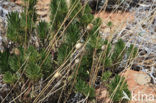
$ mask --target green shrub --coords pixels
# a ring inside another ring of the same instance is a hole
[[[90,96],[88,97],[93,98],[95,97],[95,89],[94,88],[89,86],[86,82],[80,79],[79,79],[75,85],[75,89],[86,96]]]
[[[2,53],[0,51],[0,73],[3,73],[9,70],[10,69],[9,64],[9,57],[10,53],[8,48],[6,51]]]
[[[18,12],[11,12],[8,16],[8,24],[7,35],[8,39],[12,41],[14,45],[12,50],[7,49],[2,53],[0,53],[0,59],[1,57],[0,64],[0,73],[4,73],[5,74],[4,79],[7,83],[13,83],[17,77],[18,72],[20,75],[24,70],[24,76],[21,76],[25,79],[29,78],[31,80],[35,80],[35,81],[39,79],[43,76],[43,77],[47,77],[48,75],[46,74],[50,74],[49,75],[53,72],[53,68],[51,60],[51,55],[49,55],[46,59],[46,55],[44,52],[46,45],[42,46],[42,49],[41,49],[37,47],[32,43],[29,41],[32,41],[31,38],[37,35],[38,37],[41,41],[42,44],[44,44],[44,40],[48,38],[47,37],[49,33],[49,28],[48,23],[47,23],[44,21],[39,22],[38,26],[35,26],[36,24],[37,17],[35,8],[34,7],[36,4],[37,0],[28,0],[30,1],[24,0],[26,1],[24,2],[29,4],[28,7],[25,7],[23,12],[19,14]],[[14,53],[10,54],[11,50]],[[37,30],[37,34],[36,34],[35,30]],[[39,45],[41,45],[40,42]],[[26,76],[27,78],[24,77]]]
[[[114,95],[111,97],[113,101],[113,102],[117,103],[115,102],[128,101],[126,100],[122,100],[122,99],[124,96],[123,92],[124,92],[129,96],[127,97],[131,97],[131,94],[129,90],[128,91],[128,87],[127,82],[126,82],[124,77],[120,77],[119,75],[116,75],[111,81],[109,85],[108,84],[109,93],[111,96],[114,92]]]
[[[137,50],[139,50],[131,44],[130,47],[126,47],[124,41],[121,39],[119,39],[113,46],[112,44],[107,42],[106,40],[105,45],[106,46],[107,46],[105,55],[106,55],[105,59],[103,59],[103,62],[105,66],[105,68],[110,68],[110,69],[113,73],[115,72],[117,67],[119,66],[120,62],[124,59],[127,60],[127,63],[131,57],[132,60],[137,54]],[[114,46],[114,48],[111,47]],[[126,55],[126,59],[125,58]]]
[[[102,78],[103,82],[108,82],[112,74],[110,71],[107,71],[103,73]]]
[[[47,37],[49,31],[49,27],[47,22],[43,21],[40,21],[37,27],[37,31],[38,35],[42,42],[44,42],[44,39],[49,37]]]
[[[5,72],[3,79],[4,82],[9,84],[13,84],[17,79],[16,80],[16,75],[11,73],[12,72],[7,71],[9,72]]]
[[[40,21],[37,25],[36,19],[37,20],[36,10],[34,6],[36,5],[37,0],[25,0],[29,5],[25,7],[22,13],[13,12],[8,15],[8,25],[7,36],[10,41],[12,41],[12,48],[6,48],[5,52],[0,53],[0,73],[4,74],[4,81],[9,84],[14,84],[19,79],[19,83],[16,84],[17,88],[21,88],[21,85],[29,84],[29,88],[28,95],[35,91],[34,89],[35,85],[38,89],[39,80],[45,80],[43,84],[44,87],[47,83],[51,87],[53,87],[59,79],[57,78],[54,83],[49,84],[47,77],[51,76],[56,70],[62,66],[60,75],[65,75],[66,71],[64,67],[68,66],[67,67],[68,72],[67,72],[70,77],[74,77],[70,80],[75,80],[76,82],[71,81],[67,81],[68,85],[69,87],[73,87],[69,84],[74,84],[72,92],[76,91],[81,93],[85,96],[89,96],[91,98],[95,98],[95,91],[93,79],[97,80],[96,79],[98,71],[104,68],[109,68],[111,69],[104,73],[102,78],[106,83],[115,70],[118,65],[113,65],[122,61],[122,60],[126,52],[128,56],[135,57],[137,50],[133,45],[125,49],[125,43],[120,38],[115,45],[107,41],[103,40],[100,36],[99,30],[99,26],[102,24],[102,20],[99,18],[94,19],[94,17],[91,13],[90,5],[83,6],[79,0],[71,0],[71,3],[69,7],[66,3],[66,0],[53,0],[50,5],[51,11],[51,24],[44,21]],[[109,87],[112,91],[118,82],[119,77],[115,77],[115,79],[109,85]],[[85,47],[76,48],[75,45],[80,43]],[[118,101],[121,95],[117,94],[117,98],[114,99],[114,101]],[[20,92],[15,90],[15,96],[19,96],[16,94],[20,94]],[[101,48],[102,46],[108,46],[103,51]],[[80,60],[79,63],[75,63],[75,59]],[[127,91],[127,89],[125,84],[123,90]],[[93,26],[89,29],[87,29],[88,25]],[[33,102],[33,98],[29,98],[31,102]],[[112,23],[109,23],[108,26],[112,26]],[[37,36],[37,41],[31,38],[36,38]],[[24,100],[19,100],[20,102],[24,102]],[[63,80],[63,83],[59,83],[62,84],[67,80]],[[38,42],[38,46],[34,45]],[[70,13],[69,12],[70,9],[72,9]],[[54,98],[59,98],[58,96]],[[9,52],[13,51],[13,53]],[[42,93],[46,95],[46,93]]]

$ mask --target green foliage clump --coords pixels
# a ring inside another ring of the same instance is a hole
[[[54,15],[51,15],[52,23],[53,23],[52,28],[54,29],[54,33],[56,33],[59,31],[57,31],[61,24],[62,22],[63,24],[64,19],[67,15],[68,13],[68,9],[69,11],[71,10],[70,14],[63,25],[63,27],[67,27],[62,38],[60,38],[64,40],[63,41],[58,49],[57,56],[57,60],[58,64],[62,64],[68,58],[67,56],[71,57],[71,52],[77,43],[77,42],[81,42],[79,43],[83,44],[89,40],[89,43],[87,43],[87,46],[83,57],[82,58],[80,66],[78,70],[78,73],[76,78],[77,82],[75,85],[75,89],[79,92],[87,96],[89,92],[89,97],[93,97],[94,91],[91,89],[94,89],[89,87],[91,86],[87,84],[87,80],[89,79],[89,72],[91,68],[92,64],[93,56],[93,50],[94,48],[98,48],[99,49],[101,45],[101,39],[99,36],[99,31],[98,29],[101,24],[101,19],[98,18],[94,20],[94,16],[91,13],[91,9],[87,3],[86,6],[83,7],[83,6],[80,1],[81,0],[71,0],[70,7],[69,5],[66,5],[65,0],[61,0],[59,1],[55,1],[51,3],[51,7],[52,13]],[[85,33],[87,26],[90,24],[94,25],[92,26],[94,27],[90,30],[86,32]],[[100,39],[97,46],[96,44],[95,46],[96,42]],[[60,34],[62,30],[60,30],[59,32]],[[71,23],[70,24],[70,25],[67,24]],[[59,7],[61,8],[56,8]],[[76,54],[78,51],[75,53]],[[72,19],[72,23],[71,21]]]
[[[57,57],[58,55],[57,60],[60,65],[61,64],[62,64],[65,59],[69,53],[70,51],[70,50],[67,44],[62,44],[60,48],[58,49],[58,53]]]
[[[61,25],[65,18],[67,14],[68,10],[67,5],[65,0],[55,0],[53,1],[52,1],[50,5],[51,11],[51,15],[52,25],[52,29],[55,31],[57,31]]]
[[[133,47],[135,46],[131,44],[130,47],[126,47],[124,41],[121,39],[120,39],[113,45],[106,40],[104,44],[105,44],[106,48],[105,56],[106,55],[105,59],[103,59],[103,61],[105,68],[111,68],[111,71],[115,71],[115,70],[123,59],[124,59],[124,56],[128,56],[127,57],[126,59],[128,60],[130,58],[134,58],[136,56],[137,52],[137,48],[135,47]],[[113,47],[114,45],[114,49]]]
[[[103,73],[102,78],[103,82],[108,82],[112,74],[110,71],[107,71]]]
[[[108,27],[111,27],[113,24],[110,20],[107,24]]]
[[[15,42],[20,43],[25,40],[24,39],[24,37],[23,39],[24,35],[24,31],[22,30],[21,29],[21,20],[19,16],[19,13],[17,12],[11,12],[8,16],[8,26],[7,35],[9,39]]]
[[[24,54],[24,49],[22,48],[17,49],[19,50],[19,55],[11,54],[8,55],[10,56],[3,56],[3,57],[1,61],[4,64],[1,64],[1,69],[0,67],[1,72],[5,74],[6,72],[8,72],[13,73],[13,75],[16,75],[15,77],[17,77],[18,72],[19,73],[20,73],[25,69],[26,69],[24,73],[30,80],[34,80],[35,81],[42,77],[42,76],[47,77],[49,73],[49,76],[53,71],[51,60],[51,56],[47,56],[49,57],[46,59],[45,58],[45,54],[42,52],[38,52],[35,48],[34,46],[30,46],[25,52]],[[8,75],[8,73],[7,74],[5,77],[8,79],[3,79],[7,81],[4,82],[10,83],[11,80],[13,82],[14,82],[12,78],[8,77],[9,78],[6,77],[11,75]],[[7,61],[4,62],[3,59],[4,61],[6,57],[8,57]],[[7,54],[6,53],[5,51],[3,55]],[[42,66],[39,65],[43,62]],[[6,67],[5,64],[5,63],[8,63]],[[42,61],[45,59],[45,62]],[[8,81],[9,81],[10,82],[6,82]],[[26,65],[25,63],[26,61]],[[10,79],[10,81],[8,80]]]
[[[120,62],[122,59],[124,55],[125,48],[125,44],[123,40],[121,39],[119,39],[117,43],[115,45],[114,51],[112,55],[112,60],[114,60],[113,64],[114,63],[117,61]]]
[[[55,1],[51,3],[51,7],[53,14],[51,17],[53,25],[52,25],[54,30],[54,34],[56,33],[60,26],[64,21],[64,24],[63,24],[62,28],[67,26],[67,27],[62,37],[63,41],[59,47],[58,49],[57,56],[57,61],[59,65],[63,63],[69,57],[70,57],[72,49],[73,49],[79,39],[81,39],[79,42],[83,44],[87,42],[84,53],[83,57],[82,55],[81,63],[78,69],[77,78],[76,76],[77,83],[75,84],[75,88],[78,88],[78,83],[79,87],[88,88],[87,90],[90,88],[85,85],[82,85],[85,83],[92,78],[90,78],[91,69],[94,69],[94,59],[105,52],[105,58],[101,58],[103,64],[102,65],[106,68],[110,68],[110,69],[113,73],[118,64],[114,66],[114,64],[121,62],[125,54],[126,52],[127,54],[127,49],[123,40],[119,39],[117,43],[113,44],[108,42],[107,40],[105,41],[100,37],[99,32],[99,27],[101,24],[101,19],[99,18],[94,19],[94,17],[91,13],[91,9],[88,4],[83,8],[81,4],[80,6],[80,1],[78,0],[72,0],[70,6],[66,5],[65,1],[61,0],[62,1]],[[111,73],[107,73],[103,78],[103,79],[110,78]],[[68,10],[71,10],[71,14],[65,21],[64,20],[66,16],[67,16],[68,12]],[[92,25],[92,29],[85,32],[88,25]],[[75,89],[79,92],[80,92],[85,95],[89,93],[84,93],[84,91],[79,89]],[[103,51],[102,52],[101,47],[104,45],[108,47]],[[108,26],[112,27],[112,22],[108,22]],[[97,53],[94,58],[94,51],[98,52]],[[59,33],[64,30],[60,29]],[[54,10],[54,7],[61,7],[59,8],[55,8]],[[81,10],[83,11],[79,11],[82,7],[83,9]],[[81,34],[85,35],[81,38],[79,38],[83,35]],[[82,82],[82,84],[81,84],[78,82]],[[74,19],[71,17],[75,17]],[[61,4],[65,3],[64,5]],[[73,20],[72,21],[72,22],[69,21]],[[70,25],[67,24],[70,23]]]
[[[75,86],[76,90],[85,95],[85,96],[89,96],[90,98],[94,98],[95,96],[95,89],[94,88],[89,86],[88,84],[83,81],[84,80],[79,79],[76,84]]]
[[[83,26],[87,26],[90,22],[91,23],[94,18],[94,17],[91,13],[91,7],[90,9],[89,5],[86,5],[83,10],[83,11],[80,16],[80,21]]]
[[[129,98],[131,97],[131,92],[129,91],[127,83],[124,77],[121,77],[121,76],[117,74],[112,78],[112,72],[108,71],[107,71],[105,72],[104,72],[102,76],[102,80],[106,87],[107,88],[108,88],[109,93],[113,102],[114,103],[125,102],[129,101],[123,98],[124,97],[124,93],[126,93]]]
[[[136,48],[138,47],[133,47],[135,46],[131,44],[127,51],[127,57],[132,58],[136,57],[138,49]]]
[[[43,45],[41,49],[37,47],[31,42],[33,37],[37,36],[39,40],[41,40],[38,45],[44,44],[45,38],[47,41],[47,37],[49,34],[49,27],[48,23],[44,21],[40,21],[38,25],[36,27],[37,16],[35,6],[37,2],[37,0],[25,0],[24,3],[25,3],[25,7],[23,12],[19,14],[18,12],[11,12],[8,16],[8,26],[7,35],[8,39],[12,41],[14,45],[12,51],[11,49],[7,49],[2,53],[0,53],[0,73],[3,73],[5,78],[4,79],[5,82],[9,84],[11,83],[11,84],[15,82],[15,81],[19,75],[25,80],[29,79],[33,81],[35,81],[43,77],[45,78],[53,72],[53,68],[51,60],[52,56],[50,55],[47,57],[46,53],[44,51],[47,45]]]
[[[34,80],[35,80],[41,77],[42,75],[40,66],[34,63],[29,63],[27,68],[26,71],[26,75],[29,79]]]
[[[21,56],[20,56],[13,55],[9,56],[9,64],[10,68],[13,72],[17,72],[20,68],[20,67],[24,61],[24,58],[21,58]]]
[[[12,74],[12,73],[8,71],[8,72],[5,73],[3,79],[4,82],[9,84],[13,84],[16,80],[17,79],[15,74]]]
[[[89,77],[89,73],[88,73],[90,70],[92,63],[92,58],[91,54],[89,55],[90,54],[83,56],[81,63],[81,65],[78,72],[78,78],[79,76],[82,80],[86,81]]]
[[[48,23],[44,21],[40,21],[37,27],[37,31],[38,35],[42,42],[44,42],[44,39],[47,38],[47,35],[49,31],[48,27],[49,29],[48,24]]]
[[[8,24],[7,37],[14,42],[20,44],[28,43],[28,38],[29,40],[30,36],[34,31],[34,26],[37,20],[36,8],[35,10],[34,6],[36,5],[37,1],[38,0],[25,0],[26,6],[28,6],[24,8],[24,13],[23,11],[20,15],[18,12],[11,12],[8,16]]]
[[[7,50],[3,53],[0,52],[0,73],[3,73],[10,69],[9,66],[9,62],[8,64],[9,60],[9,54],[10,56],[9,50]]]
[[[127,82],[126,82],[124,77],[119,77],[121,76],[117,75],[113,78],[113,81],[112,79],[109,85],[108,84],[109,93],[111,96],[114,92],[114,95],[112,97],[113,102],[117,103],[115,102],[128,101],[126,100],[122,100],[122,96],[123,98],[124,96],[123,92],[125,92],[129,98],[131,95],[130,90],[129,92],[128,87]]]
[[[89,96],[90,98],[94,98],[95,94],[94,83],[89,82],[92,81],[92,73],[95,77],[99,69],[106,68],[111,68],[108,71],[103,73],[102,80],[107,83],[109,79],[113,73],[113,71],[117,66],[113,64],[123,61],[122,60],[126,52],[129,57],[133,57],[133,59],[136,54],[137,50],[132,44],[129,49],[125,47],[125,43],[120,38],[115,45],[104,40],[100,37],[99,28],[102,23],[101,19],[99,18],[94,19],[94,17],[91,13],[91,9],[88,4],[82,5],[80,0],[70,0],[69,4],[66,3],[66,0],[52,0],[50,7],[51,7],[51,22],[49,25],[46,21],[41,21],[37,24],[36,20],[37,20],[36,10],[34,6],[36,5],[37,0],[25,0],[26,6],[23,13],[19,13],[15,12],[8,14],[8,28],[7,35],[8,39],[13,42],[13,53],[10,53],[10,50],[7,49],[4,53],[0,53],[0,73],[4,73],[4,81],[9,84],[13,84],[17,79],[24,84],[28,80],[30,88],[37,84],[39,79],[43,78],[44,80],[52,74],[54,70],[60,67],[68,67],[69,73],[68,75],[73,77],[76,83],[74,81],[74,90],[81,93],[85,96]],[[111,83],[109,84],[109,88],[113,90],[115,85],[118,81],[119,77],[115,77]],[[85,47],[81,51],[82,47],[76,49],[76,44],[80,43]],[[32,39],[37,37],[39,41],[37,47]],[[118,101],[121,96],[117,94],[117,100],[115,97],[114,101]],[[108,47],[104,50],[101,49],[102,45]],[[121,89],[127,91],[126,85]],[[76,59],[80,60],[79,63],[75,63]],[[92,25],[90,29],[87,29],[88,25]],[[60,70],[62,74],[60,75],[64,75],[62,70]],[[108,26],[112,25],[111,21]],[[58,43],[58,46],[54,45]],[[69,67],[67,63],[70,63]],[[71,86],[69,82],[69,87]]]

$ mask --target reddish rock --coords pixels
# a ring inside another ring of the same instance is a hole
[[[150,83],[150,78],[146,73],[139,71],[127,70],[124,74],[123,72],[123,76],[126,78],[129,90],[131,91],[133,98],[134,96],[133,100],[130,101],[130,103],[156,103],[156,89],[154,85]]]

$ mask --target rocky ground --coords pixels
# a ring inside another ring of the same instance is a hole
[[[98,14],[95,14],[95,17],[101,17],[103,21],[103,25],[101,28],[101,33],[102,37],[106,38],[108,35],[115,40],[116,38],[120,37],[124,39],[128,47],[130,44],[134,44],[139,48],[140,48],[138,57],[134,60],[131,68],[126,65],[124,61],[122,66],[124,66],[126,70],[120,75],[123,75],[126,79],[128,83],[129,89],[135,93],[139,92],[140,91],[147,94],[153,94],[156,98],[156,85],[155,87],[156,81],[156,11],[156,0],[141,0],[143,1],[138,4],[140,6],[131,8],[129,12],[122,12],[120,11],[112,13],[113,12],[105,12],[103,11]],[[1,0],[0,3],[0,51],[3,52],[2,42],[5,42],[6,40],[5,36],[6,32],[7,21],[6,19],[8,13],[12,11],[16,11],[21,12],[22,10],[22,2],[19,0],[11,0],[15,2],[10,2],[6,0]],[[39,19],[37,20],[44,20],[48,22],[50,21],[49,16],[50,16],[49,11],[49,4],[50,0],[39,0],[37,7],[36,5],[37,11],[39,15]],[[97,100],[103,102],[105,102],[102,100],[106,100],[109,102],[108,94],[106,89],[102,86],[99,86],[101,87],[97,89]],[[0,99],[2,99],[1,92],[6,92],[9,90],[7,86],[2,81],[2,77],[0,74]],[[113,27],[109,28],[106,25],[109,20],[113,23]],[[81,98],[81,94],[76,94],[74,98]],[[132,101],[131,101],[131,103],[141,103],[137,101],[136,102]],[[152,102],[150,103],[155,103],[156,101]],[[142,102],[145,103],[147,102]]]

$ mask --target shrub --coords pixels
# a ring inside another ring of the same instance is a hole
[[[22,85],[28,85],[28,91],[22,97],[28,97],[30,102],[38,102],[41,96],[45,97],[49,97],[49,92],[52,92],[60,87],[65,87],[57,94],[61,97],[54,97],[60,100],[62,95],[68,98],[69,97],[65,94],[70,87],[72,94],[74,91],[82,93],[84,96],[88,96],[91,98],[95,98],[95,83],[98,71],[108,67],[113,74],[115,69],[118,65],[112,65],[122,61],[123,57],[127,52],[129,57],[130,56],[134,57],[137,50],[133,50],[133,46],[125,49],[125,43],[121,39],[114,45],[111,42],[105,41],[100,37],[99,28],[102,22],[100,18],[95,18],[91,13],[91,9],[88,4],[81,4],[80,0],[72,0],[68,5],[65,0],[53,0],[50,5],[51,11],[51,22],[50,24],[44,21],[39,21],[39,23],[36,22],[37,18],[36,11],[35,7],[37,0],[25,0],[26,5],[27,4],[22,13],[13,12],[8,15],[8,26],[7,35],[8,39],[12,42],[11,48],[6,48],[5,52],[0,53],[0,73],[4,73],[4,82],[9,83],[13,88],[13,84],[16,84],[16,88],[13,90],[14,96],[17,96],[22,92],[23,88],[26,89],[26,87]],[[103,80],[107,81],[106,79],[110,78],[111,73],[107,72],[103,74]],[[110,84],[110,88],[114,89],[114,87],[118,81],[118,77],[114,77],[117,78]],[[31,97],[31,92],[35,92],[37,94],[35,96]],[[16,102],[26,102],[20,98],[19,98]],[[108,46],[102,51],[102,46]],[[22,90],[18,90],[17,88],[22,88]],[[79,47],[75,47],[80,43]],[[43,80],[42,84],[38,84]],[[14,83],[18,80],[18,84]],[[111,48],[115,46],[115,49]],[[34,88],[38,88],[35,91]],[[116,98],[115,101],[119,101]],[[71,94],[69,90],[69,95]],[[111,23],[108,25],[111,26]],[[78,62],[75,61],[78,60]],[[67,88],[67,90],[64,89]]]
[[[122,100],[122,97],[124,97],[123,91],[124,92],[128,95],[129,98],[131,95],[131,94],[129,90],[128,91],[128,87],[127,82],[126,82],[124,77],[120,77],[119,75],[116,75],[111,81],[109,85],[108,86],[109,90],[109,94],[113,97],[111,97],[113,101],[113,102],[117,103],[116,102],[128,101],[126,100]]]

